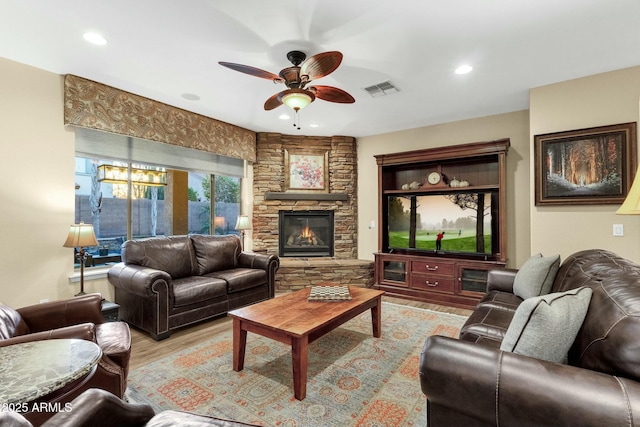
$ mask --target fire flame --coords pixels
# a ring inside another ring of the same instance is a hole
[[[312,233],[308,225],[302,230],[301,235],[301,237],[306,238],[310,238],[312,237]]]

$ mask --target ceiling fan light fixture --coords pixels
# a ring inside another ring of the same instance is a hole
[[[311,92],[303,90],[297,89],[290,89],[284,92],[286,92],[281,98],[282,103],[295,111],[299,111],[314,101],[315,97]]]
[[[465,64],[460,66],[455,70],[455,74],[460,75],[462,75],[470,73],[473,69],[473,67],[467,64]]]

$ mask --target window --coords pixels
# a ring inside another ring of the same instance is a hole
[[[136,238],[165,235],[164,197],[165,187],[131,184],[131,197],[128,196],[129,184],[125,181],[121,183],[99,181],[98,166],[109,165],[127,167],[126,163],[101,159],[95,159],[83,157],[76,157],[76,174],[75,223],[82,222],[93,224],[99,246],[86,249],[89,255],[86,263],[87,267],[120,262],[120,246],[128,238],[128,223],[130,218],[131,237]],[[157,170],[157,167],[135,163],[134,168]]]
[[[86,249],[88,254],[87,267],[109,264],[120,261],[120,247],[128,238],[127,223],[130,219],[131,239],[167,235],[165,204],[165,187],[131,184],[131,198],[128,197],[129,184],[125,182],[119,183],[99,181],[98,167],[102,165],[112,165],[126,167],[126,163],[102,159],[76,157],[76,182],[75,223],[82,222],[93,224],[99,246]],[[222,175],[213,175],[202,172],[188,172],[188,189],[174,189],[174,191],[187,191],[188,201],[188,234],[240,234],[235,228],[235,222],[240,212],[240,179]],[[211,185],[214,181],[213,199],[214,203],[214,228],[211,230]],[[131,166],[142,169],[157,170],[157,166],[136,163]]]
[[[222,175],[213,175],[204,173],[190,172],[188,193],[189,201],[189,234],[240,234],[235,228],[237,218],[240,213],[240,178]],[[211,212],[211,203],[213,197],[213,216]],[[214,192],[210,191],[212,182],[214,186]],[[213,218],[213,229],[211,225],[211,218]]]
[[[240,188],[241,178],[244,174],[244,161],[197,150],[76,127],[76,203],[75,222],[93,223],[99,246],[86,249],[91,256],[87,261],[86,266],[103,265],[120,261],[120,246],[126,239],[187,233],[194,234],[240,234],[235,229],[235,223],[240,210]],[[175,177],[169,186],[155,186],[98,181],[98,170],[100,165],[112,165],[147,170],[163,170]],[[173,212],[176,208],[173,203],[165,203],[165,196],[171,198],[174,193],[188,199],[186,216],[183,212]],[[181,233],[171,233],[172,227],[177,227],[172,221],[173,213],[186,222]]]
[[[212,180],[214,183],[214,229],[212,234],[241,234],[235,228],[237,218],[240,213],[240,179],[222,175],[214,175]]]

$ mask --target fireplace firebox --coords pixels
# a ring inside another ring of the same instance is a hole
[[[330,257],[334,256],[334,211],[329,211],[314,210],[312,211],[279,211],[279,256],[284,257]]]

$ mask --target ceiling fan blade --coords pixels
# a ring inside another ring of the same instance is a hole
[[[280,95],[282,92],[275,94],[268,99],[267,100],[264,105],[264,109],[268,111],[276,108],[282,105],[282,101],[280,99]]]
[[[257,77],[266,79],[271,80],[275,82],[282,82],[282,79],[277,75],[267,71],[253,67],[245,65],[233,63],[225,62],[217,62],[223,66],[239,72],[251,75]]]
[[[342,53],[337,51],[330,51],[328,52],[320,53],[309,58],[301,64],[301,75],[309,75],[309,81],[317,79],[327,75],[331,73],[337,69],[341,62],[343,57]]]
[[[331,102],[340,103],[354,103],[355,100],[350,94],[343,90],[335,87],[329,86],[315,86],[307,88],[312,91],[313,91],[316,97],[323,100]]]

